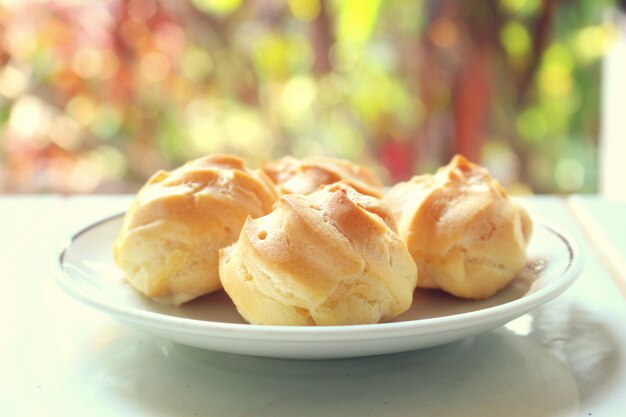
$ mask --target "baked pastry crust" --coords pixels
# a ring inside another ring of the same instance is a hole
[[[212,155],[194,160],[170,172],[160,171],[153,175],[138,193],[125,217],[123,227],[113,245],[114,259],[130,284],[145,295],[158,301],[177,305],[220,288],[218,250],[235,242],[247,217],[260,217],[270,212],[278,196],[270,179],[262,171],[253,171],[246,168],[242,159],[227,155]]]
[[[333,185],[306,196],[294,194],[281,196],[275,210],[267,216],[247,220],[237,243],[220,252],[220,275],[224,288],[245,320],[255,324],[290,325],[336,325],[373,323],[389,320],[407,310],[411,305],[417,277],[416,267],[402,240],[382,219],[376,211],[385,210],[376,199],[361,195],[355,199],[355,192],[344,185]]]
[[[272,180],[277,186],[278,191],[282,194],[309,194],[316,191],[322,186],[339,182],[343,182],[352,187],[360,193],[379,198],[384,195],[384,185],[372,170],[366,167],[354,164],[346,160],[326,157],[310,157],[302,159],[297,159],[287,155],[279,160],[268,162],[262,165],[262,169]]]
[[[407,245],[418,267],[419,272],[418,287],[427,288],[438,288],[460,297],[476,299],[487,298],[506,286],[523,267],[526,261],[526,248],[532,234],[532,222],[526,211],[518,204],[510,200],[505,190],[490,174],[486,169],[470,162],[461,156],[455,156],[448,165],[440,168],[435,175],[417,176],[390,189],[383,201],[393,212],[398,223],[398,232]]]

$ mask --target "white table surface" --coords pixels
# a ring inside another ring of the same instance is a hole
[[[0,197],[0,268],[4,297],[0,307],[0,416],[369,416],[625,416],[626,410],[626,271],[623,266],[626,253],[626,203],[613,203],[597,197],[570,198],[544,197],[522,200],[533,216],[540,216],[569,232],[578,241],[586,262],[579,280],[562,296],[499,329],[444,346],[384,356],[328,361],[292,361],[231,355],[183,346],[133,330],[70,298],[57,287],[51,275],[52,256],[62,240],[84,225],[127,207],[130,197],[26,197]]]

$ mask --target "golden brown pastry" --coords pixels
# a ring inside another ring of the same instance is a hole
[[[158,171],[140,190],[125,217],[123,227],[113,246],[115,260],[130,284],[145,295],[158,301],[177,305],[220,288],[218,250],[235,242],[247,217],[259,217],[271,212],[277,196],[274,186],[264,173],[247,169],[240,158],[226,155],[213,155],[192,161],[170,172]]]
[[[266,163],[262,166],[263,171],[273,180],[281,194],[309,194],[317,190],[322,186],[342,181],[361,193],[379,198],[384,195],[384,187],[374,172],[368,168],[354,164],[346,160],[322,157],[309,157],[301,160],[287,156],[279,160]]]
[[[407,182],[397,184],[387,194],[383,200],[393,211],[398,223],[398,232],[405,241],[418,267],[419,272],[418,287],[429,288],[439,288],[456,296],[475,299],[486,298],[505,287],[524,266],[526,259],[525,250],[532,233],[532,222],[526,211],[518,204],[509,200],[507,193],[486,169],[470,162],[461,156],[455,156],[448,165],[439,169],[435,175],[417,176]]]
[[[267,216],[247,220],[236,244],[222,250],[220,254],[220,275],[224,288],[246,320],[254,324],[289,325],[333,325],[373,323],[389,320],[410,308],[417,277],[416,267],[403,241],[375,212],[384,210],[377,199],[361,195],[355,198],[356,193],[344,185],[333,185],[308,195],[291,194],[281,196],[275,210]]]

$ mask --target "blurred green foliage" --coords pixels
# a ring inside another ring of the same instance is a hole
[[[0,190],[7,192],[103,192],[132,191],[157,169],[174,167],[189,159],[214,151],[241,154],[252,166],[284,154],[337,156],[373,166],[389,184],[438,167],[458,151],[487,166],[507,186],[518,192],[589,192],[597,189],[597,144],[599,117],[600,61],[615,35],[615,28],[601,16],[612,4],[611,0],[490,0],[469,3],[458,0],[294,0],[284,1],[198,0],[171,2],[151,0],[61,1],[2,1],[0,7]]]

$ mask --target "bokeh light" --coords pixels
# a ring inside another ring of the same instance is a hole
[[[534,0],[488,0],[479,3],[456,0],[258,0],[250,3],[239,0],[106,0],[95,2],[80,0],[0,0],[0,192],[134,192],[155,170],[170,168],[210,152],[237,153],[253,165],[288,154],[336,156],[371,166],[388,184],[436,169],[460,151],[488,167],[513,192],[588,192],[597,190],[597,146],[598,142],[600,66],[618,33],[608,16],[614,3],[610,0],[561,2]]]

